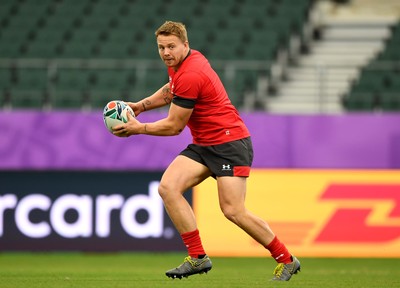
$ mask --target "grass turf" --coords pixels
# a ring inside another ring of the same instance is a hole
[[[196,275],[180,280],[173,280],[166,277],[163,272],[180,264],[185,256],[181,253],[117,253],[113,254],[61,253],[0,253],[0,287],[4,288],[69,287],[94,287],[98,288],[107,287],[121,288],[126,287],[205,287],[209,288],[234,287],[321,287],[325,288],[336,287],[376,287],[383,288],[400,287],[400,271],[399,267],[400,259],[386,259],[300,258],[302,266],[302,271],[288,282],[271,282],[272,272],[276,264],[271,258],[212,258],[213,268],[208,274]]]

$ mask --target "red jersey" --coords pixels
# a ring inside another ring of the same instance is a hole
[[[193,111],[187,125],[191,132],[193,139],[193,143],[206,146],[220,144],[241,139],[250,136],[249,132],[237,110],[232,104],[222,83],[216,72],[212,68],[207,59],[198,51],[191,49],[190,53],[182,63],[177,72],[169,67],[168,70],[171,92],[174,96],[195,101]]]

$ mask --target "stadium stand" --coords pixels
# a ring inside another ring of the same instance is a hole
[[[399,64],[400,58],[400,23],[391,28],[391,37],[386,40],[385,47],[374,59],[361,69],[360,76],[352,84],[349,92],[343,96],[343,106],[349,111],[371,111],[375,110],[384,111],[400,111],[400,68]]]
[[[274,65],[282,56],[282,51],[290,50],[295,36],[298,41],[303,42],[304,26],[307,22],[315,0],[228,0],[222,1],[200,0],[190,2],[183,0],[123,0],[119,1],[103,0],[18,0],[0,2],[0,100],[2,107],[30,107],[75,108],[86,107],[99,108],[104,106],[104,101],[122,97],[127,100],[139,99],[158,88],[166,78],[165,70],[158,58],[153,31],[165,20],[181,21],[187,24],[191,46],[203,52],[221,74],[234,104],[240,108],[265,108],[262,103],[259,107],[253,102],[264,97],[268,92],[266,83],[276,71]],[[392,101],[392,97],[385,97],[385,105]]]
[[[400,18],[399,12],[400,2],[396,0],[385,0],[381,1],[365,0],[333,1],[321,0],[315,2],[310,11],[308,21],[304,21],[302,39],[295,45],[291,45],[287,51],[287,57],[277,59],[278,69],[269,76],[269,95],[265,110],[273,113],[343,113],[355,111],[398,111],[395,95],[400,93],[392,84],[396,78],[399,63],[396,46],[391,44],[395,40]],[[373,70],[380,70],[378,79],[370,75]],[[374,93],[375,88],[380,91]],[[364,98],[359,94],[365,94]]]

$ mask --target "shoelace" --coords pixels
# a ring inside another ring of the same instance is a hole
[[[278,277],[280,277],[281,276],[284,269],[284,264],[282,263],[280,263],[274,270],[273,274]]]
[[[196,262],[192,260],[190,256],[187,256],[184,260],[184,262],[189,262],[190,263],[192,267],[194,267],[196,263],[194,263]]]

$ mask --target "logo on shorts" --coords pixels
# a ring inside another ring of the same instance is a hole
[[[229,171],[233,170],[231,169],[231,165],[229,164],[225,164],[227,165],[223,164],[222,167],[222,171]]]

